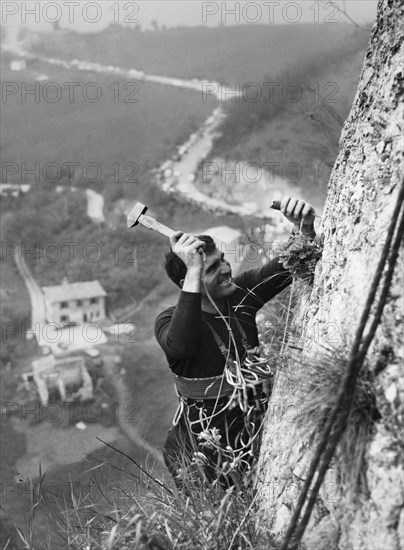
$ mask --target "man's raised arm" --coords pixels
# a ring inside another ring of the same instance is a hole
[[[245,302],[246,309],[248,312],[248,305],[251,301],[257,309],[259,309],[283,290],[292,282],[292,278],[290,274],[279,262],[277,256],[261,268],[247,271],[236,278],[236,282],[243,288],[249,291],[249,295]],[[300,232],[309,237],[315,237],[316,234],[314,228],[315,211],[312,205],[302,200],[285,196],[280,203],[280,211],[294,226],[292,230],[292,235]]]
[[[188,357],[197,351],[200,341],[202,327],[201,304],[201,278],[204,265],[203,258],[203,250],[205,243],[192,235],[178,232],[170,238],[171,250],[185,263],[186,273],[179,283],[181,290],[179,300],[172,314],[168,312],[164,312],[157,317],[155,327],[155,335],[165,353],[173,357]]]

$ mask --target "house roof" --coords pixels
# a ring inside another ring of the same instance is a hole
[[[51,303],[64,301],[85,299],[106,296],[106,292],[102,287],[98,280],[93,281],[70,283],[65,283],[61,285],[45,287],[42,288],[46,300]]]

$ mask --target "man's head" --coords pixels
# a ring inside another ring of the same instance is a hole
[[[196,237],[205,243],[204,251],[206,255],[206,259],[204,263],[204,270],[202,274],[203,285],[202,290],[203,295],[207,292],[214,298],[222,298],[234,292],[236,288],[231,279],[231,268],[228,262],[224,259],[224,254],[220,251],[211,237],[207,235],[200,235]],[[169,277],[177,286],[182,287],[187,271],[185,264],[174,252],[170,251],[166,256],[165,268]]]

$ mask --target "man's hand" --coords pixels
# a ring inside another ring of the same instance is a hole
[[[295,225],[295,231],[300,232],[300,229],[305,235],[315,234],[314,227],[315,211],[312,205],[302,200],[285,196],[281,201],[280,210],[287,219]]]
[[[206,244],[192,235],[180,232],[176,232],[170,239],[170,242],[172,250],[184,263],[187,268],[187,271],[193,269],[202,270],[204,264],[203,261],[203,250]]]

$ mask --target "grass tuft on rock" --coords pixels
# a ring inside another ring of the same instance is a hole
[[[337,420],[342,411],[336,408],[336,399],[349,362],[348,352],[349,346],[341,346],[337,348],[323,347],[318,349],[315,357],[306,359],[298,371],[297,398],[299,405],[299,413],[296,418],[297,428],[302,434],[309,437],[310,442],[315,444],[320,439],[325,425],[330,415],[334,415]],[[376,407],[372,378],[369,370],[364,369],[358,376],[353,404],[345,429],[338,447],[338,453],[335,463],[341,487],[345,487],[347,496],[353,499],[359,494],[366,491],[366,451],[375,422],[379,419],[380,415]]]

